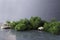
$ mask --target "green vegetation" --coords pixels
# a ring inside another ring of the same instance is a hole
[[[13,21],[12,23],[9,21],[7,21],[8,26],[11,26],[11,29],[14,29],[18,31],[20,31],[31,30],[35,30],[39,28],[37,27],[42,27],[40,26],[44,27],[44,31],[54,34],[60,34],[59,30],[60,32],[60,22],[59,22],[54,19],[51,20],[51,22],[48,22],[43,20],[39,17],[31,17],[29,20],[25,18],[26,19],[22,19],[18,21]]]
[[[32,29],[39,29],[37,28],[42,26],[43,28],[43,26],[46,21],[40,19],[42,18],[39,17],[31,17],[30,19],[30,23],[32,27]]]
[[[15,29],[15,27],[18,23],[14,21],[11,23],[10,22],[11,29]]]
[[[26,29],[26,25],[24,24],[18,24],[15,26],[15,30],[20,31],[21,30],[25,30]]]
[[[40,25],[41,21],[41,18],[39,17],[31,17],[30,20],[31,26],[32,24],[32,29],[36,29],[42,25]]]
[[[60,22],[55,21],[53,22],[45,23],[44,26],[44,31],[49,32],[53,34],[59,34],[60,32],[59,33],[60,29]]]
[[[25,18],[26,19],[21,19],[17,25],[15,27],[16,30],[30,30],[31,29],[30,22],[29,20]]]
[[[13,21],[12,23],[9,21],[7,21],[7,25],[8,23],[10,27],[11,25],[11,29],[14,29],[19,31],[22,30],[35,30],[39,28],[37,27],[44,26],[42,25],[46,22],[44,21],[42,21],[40,17],[31,17],[29,21],[27,18],[19,20],[20,21]]]

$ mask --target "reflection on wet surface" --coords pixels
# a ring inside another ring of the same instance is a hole
[[[18,32],[20,31],[8,30],[0,30],[0,40],[60,40],[60,35],[53,35],[48,33],[35,30],[31,31],[22,31]]]

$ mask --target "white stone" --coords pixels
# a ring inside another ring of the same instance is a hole
[[[43,30],[44,28],[43,27],[39,27],[38,30]]]
[[[3,29],[11,26],[4,25],[7,24],[5,23],[1,25],[0,28],[1,29]]]

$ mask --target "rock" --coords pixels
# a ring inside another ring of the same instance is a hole
[[[5,29],[10,29],[10,27],[4,27],[6,28],[2,28]]]
[[[9,28],[11,27],[6,24],[2,24],[0,28],[3,29],[11,29]]]
[[[44,28],[43,27],[39,27],[38,30],[42,31]]]
[[[10,29],[10,27],[8,26],[1,26],[1,29]]]

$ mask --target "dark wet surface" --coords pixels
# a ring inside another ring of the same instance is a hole
[[[20,31],[8,30],[0,30],[0,40],[60,40],[60,35],[54,35],[44,32],[35,30],[29,31],[22,31],[18,32]]]

